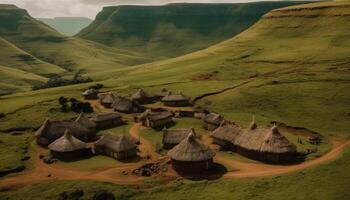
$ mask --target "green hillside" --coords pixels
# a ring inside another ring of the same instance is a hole
[[[39,20],[43,22],[52,27],[61,33],[66,35],[68,36],[72,36],[76,34],[84,28],[88,26],[93,20],[89,19],[90,18],[76,17],[58,17],[54,18],[39,18]]]
[[[4,66],[22,70],[27,72],[46,76],[52,74],[64,76],[70,76],[75,73],[80,72],[94,78],[94,73],[138,64],[148,62],[154,59],[144,55],[124,50],[120,50],[90,41],[65,36],[59,33],[55,30],[42,22],[33,18],[24,10],[11,5],[6,5],[0,4],[0,59],[0,64]]]
[[[273,9],[301,3],[299,2],[287,1],[289,2],[268,2],[248,3],[226,4],[172,4],[161,6],[125,6],[105,7],[97,16],[94,22],[82,31],[76,36],[119,48],[142,52],[152,55],[158,55],[166,57],[174,57],[205,48],[209,46],[232,37],[240,33],[255,23],[264,14]]]

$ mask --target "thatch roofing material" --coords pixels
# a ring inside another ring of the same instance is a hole
[[[165,88],[163,88],[163,90],[162,88],[160,92],[156,94],[156,96],[161,97],[165,97],[168,93],[169,91]]]
[[[70,131],[67,129],[62,137],[58,139],[52,143],[48,146],[50,150],[58,152],[70,152],[83,149],[86,148],[86,143],[83,142],[71,135]]]
[[[223,124],[212,132],[210,135],[215,138],[229,142],[234,141],[239,134],[240,134],[241,130],[239,127],[233,124],[226,123],[228,124]]]
[[[191,133],[192,129],[164,129],[163,132],[163,143],[172,144],[177,144],[181,142],[183,140]]]
[[[157,112],[153,112],[149,110],[146,110],[145,112],[141,114],[139,118],[142,120],[145,119],[149,119],[151,121],[156,121],[168,118],[173,117],[173,113],[172,113],[168,111]]]
[[[191,100],[189,98],[185,96],[180,92],[176,94],[172,94],[171,92],[168,92],[166,96],[162,98],[162,101],[165,102],[183,101],[187,101]]]
[[[56,139],[60,137],[64,134],[65,130],[68,129],[70,130],[72,134],[78,137],[90,134],[91,131],[87,128],[79,123],[75,121],[51,121],[48,119],[46,119],[42,126],[36,131],[35,136],[38,137],[44,137],[49,139],[50,140]]]
[[[167,153],[171,158],[172,159],[178,161],[193,162],[197,162],[204,161],[212,159],[215,155],[215,152],[214,152],[208,147],[201,143],[201,141],[195,137],[195,134],[192,130],[191,132],[187,137],[171,150]]]
[[[93,120],[93,121],[98,122],[106,121],[111,120],[117,119],[121,118],[121,115],[117,113],[113,112],[112,113],[108,113],[100,114],[96,116],[95,117]]]
[[[296,146],[289,141],[279,132],[277,127],[275,125],[272,129],[260,128],[251,129],[251,128],[241,130],[235,126],[231,125],[225,125],[220,127],[212,133],[212,136],[232,143],[233,145],[252,151],[270,153],[280,154],[285,153],[296,153]]]
[[[144,91],[143,89],[140,89],[135,92],[137,93],[134,93],[131,97],[132,100],[141,100],[153,98],[154,97]]]
[[[123,135],[106,135],[102,137],[95,143],[95,146],[103,147],[108,148],[114,151],[115,152],[120,152],[136,148],[136,146],[131,139]]]
[[[214,113],[212,113],[205,115],[205,117],[203,119],[204,122],[206,123],[213,124],[218,126],[225,121],[224,117],[218,114]]]
[[[84,97],[85,96],[98,94],[98,91],[95,89],[91,88],[86,90],[83,92]]]
[[[100,94],[100,99],[101,103],[110,104],[112,104],[118,97],[119,99],[119,97],[111,92],[106,93],[108,94]]]
[[[112,105],[113,108],[118,111],[123,112],[131,112],[137,110],[138,110],[138,105],[132,101],[126,98],[121,97],[117,99],[116,99]]]
[[[81,113],[75,121],[76,122],[87,128],[91,130],[96,128],[96,123],[88,118],[88,117],[85,116],[85,114]]]

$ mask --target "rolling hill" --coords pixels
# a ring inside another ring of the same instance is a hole
[[[89,75],[93,77],[92,73],[148,62],[154,59],[144,55],[124,50],[120,50],[90,41],[65,36],[59,33],[55,30],[42,22],[33,18],[24,10],[12,5],[6,5],[0,4],[0,43],[1,59],[0,64],[4,66],[22,70],[39,75],[57,74],[63,76],[69,76],[77,72]]]
[[[78,37],[98,42],[118,48],[142,52],[152,55],[168,57],[173,57],[196,51],[230,38],[240,33],[255,23],[264,14],[273,9],[301,3],[299,2],[287,1],[289,2],[270,2],[223,4],[172,4],[161,6],[125,6],[105,7],[97,16],[94,22],[76,35]]]
[[[89,19],[90,18],[78,17],[56,17],[54,18],[39,18],[39,20],[45,23],[58,31],[63,34],[68,36],[72,36],[76,34],[84,28],[88,26],[93,20]]]

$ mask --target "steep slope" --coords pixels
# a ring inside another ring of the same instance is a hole
[[[45,23],[55,29],[61,33],[66,35],[68,36],[72,36],[76,34],[84,28],[88,26],[93,20],[89,19],[90,18],[76,17],[58,17],[54,18],[39,18],[39,20]]]
[[[88,73],[92,73],[98,71],[133,65],[148,62],[150,59],[140,54],[112,48],[96,43],[75,38],[66,37],[47,25],[31,17],[26,10],[20,9],[15,6],[7,5],[0,5],[0,36],[33,56],[44,61],[55,65],[67,71],[72,72],[82,71]]]
[[[163,6],[127,6],[105,7],[97,16],[94,22],[82,31],[76,36],[120,48],[143,52],[153,55],[159,55],[167,57],[174,57],[205,48],[216,43],[232,37],[246,29],[256,22],[262,15],[273,9],[301,3],[289,1],[287,2],[265,2],[238,4],[171,4]]]

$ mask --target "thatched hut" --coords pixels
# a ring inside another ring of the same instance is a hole
[[[166,88],[162,88],[161,91],[155,94],[155,98],[159,100],[160,100],[165,97],[168,93],[169,92]]]
[[[118,97],[120,98],[116,99],[112,105],[112,106],[114,109],[116,111],[124,113],[138,113],[143,111],[143,108],[139,105],[133,101],[123,97]]]
[[[222,150],[232,150],[233,148],[233,142],[235,141],[236,137],[238,137],[241,132],[241,128],[236,125],[232,123],[230,123],[226,122],[228,123],[223,123],[216,129],[210,134],[213,139],[213,143],[220,145]]]
[[[81,141],[75,137],[70,133],[69,129],[66,129],[64,135],[58,139],[56,140],[48,146],[53,157],[63,160],[69,160],[79,158],[85,156],[89,154],[89,149],[87,149],[87,144]]]
[[[163,148],[166,149],[171,149],[175,146],[177,145],[183,140],[193,131],[195,130],[191,129],[168,129],[164,128],[163,131],[163,140],[162,138]]]
[[[98,91],[95,89],[92,88],[85,90],[82,94],[84,98],[84,99],[89,100],[99,99],[98,98]]]
[[[260,160],[264,162],[275,163],[282,163],[289,162],[293,160],[297,154],[297,147],[293,144],[279,132],[278,128],[274,125],[271,129],[263,128],[252,126],[248,129],[243,130],[239,135],[233,142],[234,147],[235,151],[243,155],[253,159]]]
[[[88,128],[80,123],[76,121],[52,121],[48,119],[46,119],[42,125],[36,132],[35,134],[36,138],[38,144],[44,147],[46,147],[51,143],[59,138],[63,136],[66,129],[69,129],[72,135],[77,138],[84,141],[88,141],[96,137],[96,133],[95,131]]]
[[[119,98],[118,96],[111,92],[109,92],[105,94],[101,94],[100,93],[99,98],[101,105],[102,105],[106,108],[111,108],[111,107],[115,100]]]
[[[157,112],[153,112],[149,110],[147,110],[139,116],[138,121],[142,122],[143,125],[148,127],[155,128],[162,128],[172,123],[173,121],[173,115],[171,112],[167,111]]]
[[[187,106],[191,105],[190,100],[191,99],[185,96],[180,92],[176,93],[178,94],[173,94],[170,92],[168,92],[166,96],[161,99],[161,100],[164,104],[164,105],[172,107],[176,107]]]
[[[176,146],[168,152],[169,157],[171,158],[171,162],[174,169],[180,172],[185,172],[198,173],[206,171],[212,167],[213,163],[213,158],[216,154],[210,148],[201,143],[201,141],[197,138],[196,138],[195,134],[192,130],[189,135]]]
[[[138,89],[131,97],[131,100],[140,104],[150,103],[154,100],[154,96],[151,95],[146,92],[142,89]]]
[[[94,152],[98,154],[102,154],[108,156],[109,156],[117,160],[124,160],[129,159],[135,157],[137,152],[136,147],[136,146],[132,140],[123,135],[105,135],[100,138],[94,145]]]
[[[204,124],[203,127],[208,130],[211,131],[212,131],[219,127],[221,123],[223,123],[225,120],[223,116],[216,113],[210,113],[206,115],[205,115],[203,119]]]
[[[100,114],[96,116],[92,119],[96,124],[96,126],[97,130],[101,130],[115,127],[119,126],[125,123],[124,122],[122,119],[122,117],[120,114],[113,112],[112,113],[108,113]]]
[[[86,116],[84,113],[80,113],[76,120],[74,121],[86,128],[92,132],[96,132],[96,123],[94,121],[87,117]]]

